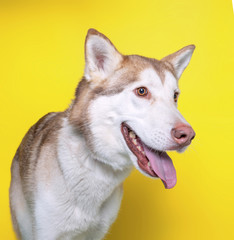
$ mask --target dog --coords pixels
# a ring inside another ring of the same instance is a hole
[[[120,53],[106,36],[94,29],[89,29],[85,43],[85,66],[84,75],[77,87],[74,100],[67,110],[63,112],[52,112],[47,114],[31,127],[23,139],[14,157],[11,169],[10,204],[12,220],[17,237],[24,240],[52,240],[59,239],[98,240],[103,239],[109,228],[116,218],[121,202],[123,191],[122,183],[134,167],[148,177],[161,179],[166,189],[174,187],[177,181],[176,172],[171,159],[166,152],[171,150],[184,151],[196,134],[177,109],[177,102],[179,94],[178,80],[190,61],[195,45],[190,45],[160,60],[145,57],[137,55],[124,55]]]

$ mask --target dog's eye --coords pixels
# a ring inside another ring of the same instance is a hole
[[[174,102],[176,103],[178,100],[179,93],[177,92],[175,92],[174,95]]]
[[[147,88],[143,87],[138,88],[136,90],[136,94],[141,97],[146,96],[147,96],[148,92]]]

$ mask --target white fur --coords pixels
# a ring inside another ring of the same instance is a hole
[[[139,80],[128,86],[121,93],[111,96],[101,96],[92,103],[90,107],[90,116],[92,120],[91,130],[95,140],[95,149],[97,153],[101,153],[98,156],[99,160],[106,163],[119,170],[123,169],[130,164],[127,157],[125,157],[127,152],[135,167],[144,174],[146,174],[138,166],[136,157],[129,149],[120,131],[121,122],[126,122],[136,133],[141,139],[145,143],[152,148],[163,151],[173,148],[174,142],[171,135],[171,130],[179,123],[189,125],[177,109],[177,105],[174,102],[174,91],[178,89],[177,81],[170,72],[165,72],[165,82],[163,84],[155,70],[153,68],[149,68],[142,71],[139,76]],[[133,90],[142,86],[147,87],[151,94],[151,100],[141,98],[135,95]]]
[[[165,79],[163,83],[154,68],[148,67],[139,73],[134,82],[126,84],[124,90],[112,94],[95,96],[91,101],[86,110],[90,137],[92,141],[92,148],[86,141],[85,137],[72,126],[67,117],[63,117],[63,124],[56,139],[42,146],[39,154],[30,159],[36,159],[35,169],[31,169],[34,182],[32,192],[34,202],[29,210],[24,197],[23,189],[17,187],[17,179],[20,179],[18,161],[13,167],[13,177],[16,179],[11,188],[11,206],[15,213],[23,240],[53,240],[57,239],[73,240],[98,240],[102,239],[117,216],[122,197],[122,183],[129,174],[133,165],[141,172],[148,176],[138,165],[136,156],[130,151],[121,132],[121,125],[124,121],[132,128],[145,144],[157,150],[164,151],[173,148],[174,143],[170,131],[178,124],[188,124],[179,112],[173,98],[174,92],[178,90],[177,79],[169,72],[165,72]],[[96,87],[101,83],[100,79],[108,80],[105,87],[108,91],[108,84],[117,83],[121,76],[127,73],[128,68],[118,69],[122,57],[108,40],[99,34],[89,34],[86,44],[86,59],[85,76],[87,81],[92,81]],[[186,50],[172,60],[178,77],[187,65],[191,57],[191,50]],[[134,92],[138,87],[146,87],[152,96],[148,99],[137,96]],[[35,150],[40,146],[34,146]]]
[[[122,186],[121,184],[130,172],[130,168],[120,171],[115,171],[109,166],[101,163],[91,156],[90,152],[85,145],[81,136],[74,134],[74,129],[68,124],[66,119],[64,119],[64,125],[59,136],[59,143],[57,147],[58,153],[58,159],[63,175],[60,174],[56,167],[54,170],[52,180],[56,179],[56,182],[38,181],[35,209],[37,234],[37,239],[44,239],[48,240],[59,239],[77,239],[82,240],[101,239],[115,219],[119,209],[122,197]],[[41,157],[47,157],[42,155]]]
[[[109,77],[118,66],[122,58],[122,56],[117,52],[112,44],[101,37],[97,35],[91,35],[88,39],[86,45],[86,57],[85,76],[87,80],[96,79],[104,79]]]
[[[88,111],[91,122],[90,127],[94,148],[92,153],[84,141],[83,136],[78,134],[65,117],[58,138],[58,144],[55,149],[56,157],[55,161],[51,161],[54,147],[49,145],[45,145],[38,161],[37,169],[44,169],[37,172],[36,181],[34,212],[35,223],[33,221],[35,240],[41,240],[70,239],[85,240],[98,240],[102,239],[117,216],[122,197],[122,183],[129,174],[133,165],[145,175],[149,176],[139,168],[136,157],[128,148],[121,132],[121,123],[126,122],[148,146],[162,151],[169,149],[173,144],[171,136],[171,130],[177,122],[187,123],[177,109],[173,99],[173,93],[178,88],[176,80],[170,72],[165,72],[165,80],[164,85],[153,68],[149,68],[142,71],[138,77],[138,81],[128,85],[123,91],[117,94],[105,96],[100,96],[91,102]],[[25,207],[23,215],[17,214],[18,221],[22,223],[22,239],[32,239],[30,231],[30,219]],[[151,100],[137,97],[133,90],[142,86],[147,87],[151,94]],[[48,162],[53,165],[46,171]]]
[[[16,163],[12,173],[17,179],[17,181],[18,185],[12,185],[10,193],[11,200],[11,204],[12,208],[16,209],[16,219],[22,234],[24,240],[29,240],[33,239],[32,226],[32,220],[29,209],[25,200],[22,187],[21,179],[19,175],[19,165],[20,164]],[[20,209],[18,206],[18,202],[20,202]]]
[[[176,76],[178,80],[181,76],[181,75],[189,63],[191,59],[194,49],[195,48],[190,48],[192,49],[188,49],[181,53],[171,60],[171,64],[172,63],[175,70]]]

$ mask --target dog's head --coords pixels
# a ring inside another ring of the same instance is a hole
[[[94,29],[90,29],[87,34],[85,46],[85,54],[86,64],[84,77],[77,89],[75,102],[72,107],[70,120],[83,132],[89,145],[91,146],[92,152],[96,159],[110,165],[115,169],[122,169],[132,164],[141,172],[147,176],[158,177],[162,180],[166,188],[172,188],[176,183],[176,173],[172,161],[165,151],[170,150],[183,151],[191,142],[195,135],[193,130],[177,109],[177,102],[179,95],[178,80],[189,62],[195,47],[192,45],[186,47],[160,60],[153,59],[135,55],[128,56],[120,54],[108,38]]]

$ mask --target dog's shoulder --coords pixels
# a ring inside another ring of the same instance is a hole
[[[36,165],[42,149],[46,144],[51,143],[51,144],[56,143],[58,133],[62,126],[62,119],[66,116],[66,112],[51,112],[44,116],[30,128],[24,137],[15,155],[13,162],[17,162],[19,165],[19,169],[21,178],[25,179],[29,178]]]

